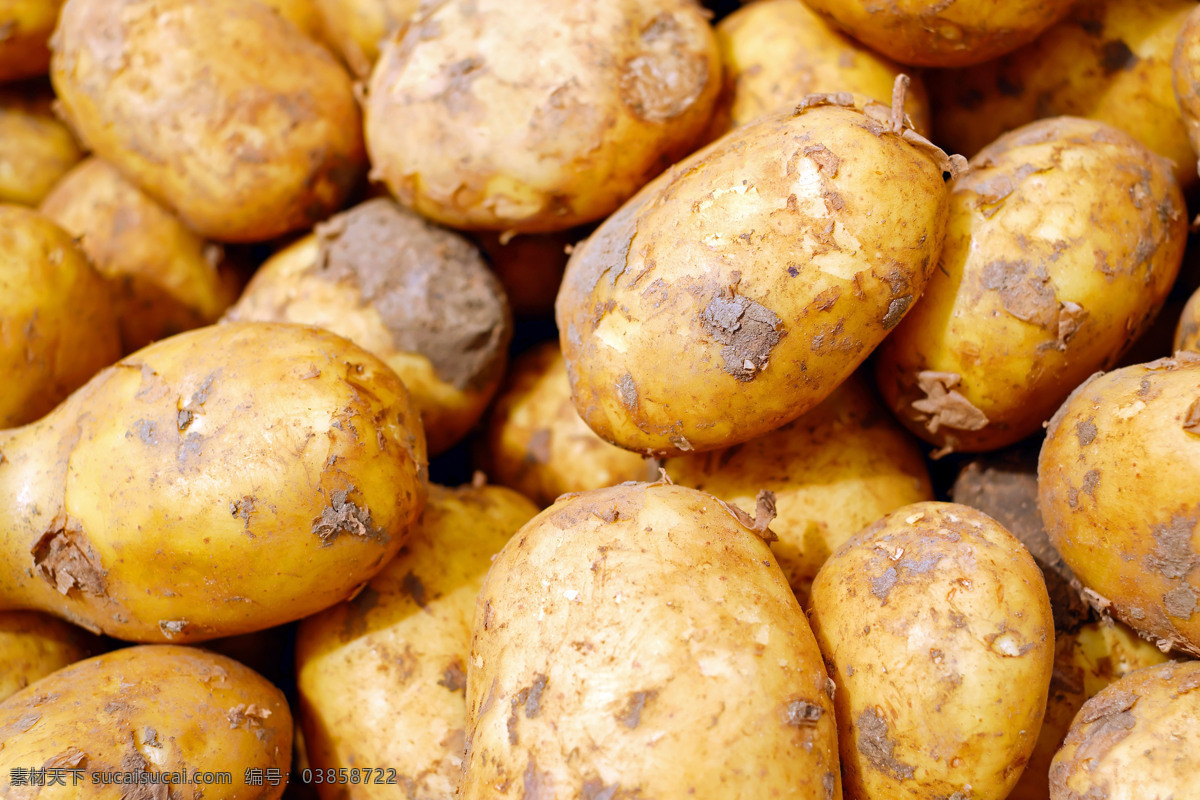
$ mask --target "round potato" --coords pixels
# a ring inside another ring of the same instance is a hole
[[[847,94],[809,96],[796,108],[758,118],[684,160],[644,188],[572,253],[555,310],[575,404],[587,424],[606,440],[638,452],[663,456],[726,447],[766,434],[816,406],[863,361],[902,317],[924,288],[944,239],[947,208],[943,172],[956,166],[903,122],[903,111]]]
[[[99,641],[83,630],[42,613],[27,611],[2,611],[0,615],[0,702],[32,683],[66,666],[89,656],[99,649]]]
[[[1175,350],[1187,350],[1200,352],[1200,291],[1196,291],[1188,301],[1182,313],[1177,330],[1174,345]]]
[[[378,56],[381,43],[403,29],[421,5],[420,0],[313,0],[321,15],[326,38],[332,42],[354,73],[361,78],[367,78]]]
[[[119,336],[107,285],[69,235],[43,215],[24,207],[0,204],[0,373],[3,377],[3,389],[0,393],[0,430],[26,424],[44,415],[99,370],[116,361],[121,356]]]
[[[51,113],[50,106],[53,95],[47,86],[45,91],[29,89],[25,91],[0,88],[0,203],[11,203],[36,207],[50,190],[83,156],[69,129]]]
[[[1187,236],[1186,206],[1167,163],[1127,134],[1102,123],[1075,117],[1040,120],[1006,135],[971,159],[971,170],[952,184],[948,232],[939,263],[921,300],[881,347],[875,363],[877,382],[889,406],[911,431],[946,450],[989,451],[1012,444],[1039,430],[1074,388],[1098,369],[1108,369],[1148,327],[1166,299],[1180,267]]]
[[[703,800],[736,796],[824,800],[841,797],[831,688],[808,623],[767,547],[744,515],[736,516],[709,494],[671,485],[631,484],[565,497],[524,526],[496,557],[477,600],[467,683],[467,745],[460,799],[469,800],[512,798],[688,797]]]
[[[404,549],[354,599],[305,620],[298,629],[296,646],[297,678],[309,760],[315,769],[349,769],[369,765],[385,765],[398,771],[398,781],[411,797],[453,799],[462,767],[466,718],[465,689],[475,601],[492,558],[538,510],[527,498],[502,487],[474,486],[451,489],[431,485],[428,502]],[[324,798],[396,798],[397,787],[367,782],[347,785],[325,784],[316,787]]]
[[[607,216],[658,172],[690,151],[703,133],[720,87],[720,63],[713,30],[695,0],[612,0],[602,3],[564,3],[559,0],[450,0],[425,6],[401,35],[387,44],[374,70],[365,107],[365,130],[373,171],[402,203],[452,227],[527,232],[562,230]]]
[[[421,414],[430,453],[441,453],[462,438],[483,413],[503,377],[512,330],[511,317],[502,288],[473,245],[461,236],[433,225],[390,200],[379,197],[336,216],[265,263],[224,319],[228,321],[277,321],[315,325],[347,337],[385,361],[403,380]]]
[[[1007,797],[1033,751],[1044,714],[1054,660],[1054,630],[1050,603],[1039,568],[1021,543],[990,517],[964,505],[922,502],[898,510],[852,537],[828,559],[813,583],[810,613],[814,630],[837,688],[835,696],[846,795],[862,800],[949,797],[996,800]]]
[[[331,54],[263,3],[234,0],[68,0],[53,43],[52,79],[66,118],[88,148],[118,168],[138,186],[175,211],[187,226],[204,236],[221,241],[260,241],[315,224],[339,208],[361,176],[365,160],[358,109],[349,76]]]
[[[127,648],[83,661],[52,674],[0,704],[0,797],[87,800],[107,798],[197,797],[215,800],[239,798],[274,800],[283,794],[291,756],[292,718],[282,692],[256,673],[229,658],[192,648],[163,645]],[[264,775],[263,786],[249,786],[245,775],[252,769]],[[40,784],[29,783],[30,769],[46,770]],[[277,781],[265,780],[268,771],[280,777]]]
[[[54,29],[64,0],[1,0],[0,5],[0,82],[13,81],[47,74],[51,58],[48,42]]]
[[[493,480],[517,490],[543,507],[552,504],[560,495],[607,487],[628,481],[653,479],[658,474],[653,464],[637,454],[610,444],[599,437],[581,419],[572,401],[565,362],[556,343],[547,343],[523,354],[515,361],[503,390],[492,410],[488,427],[486,445],[480,457],[481,465]]]
[[[1200,484],[1200,354],[1181,352],[1174,358],[1128,367],[1093,378],[1077,389],[1051,420],[1039,460],[1039,509],[1053,544],[1090,593],[1094,603],[1159,643],[1165,653],[1171,647],[1200,656],[1200,515],[1196,486]]]
[[[802,606],[807,604],[812,580],[828,556],[856,532],[899,507],[934,498],[922,452],[908,434],[893,421],[865,380],[856,372],[817,407],[778,430],[733,448],[669,459],[663,466],[674,483],[702,490],[743,507],[752,507],[760,489],[774,492],[777,515],[770,526],[779,538],[770,545]]]
[[[38,424],[0,433],[0,565],[0,609],[30,608],[48,611],[88,628],[128,640],[189,642],[259,630],[306,616],[346,598],[394,556],[424,503],[426,478],[424,437],[403,384],[383,362],[339,336],[314,328],[263,322],[206,327],[156,343],[104,370]]]

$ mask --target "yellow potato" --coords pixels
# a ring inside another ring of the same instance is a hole
[[[559,0],[449,0],[425,6],[403,33],[385,46],[371,78],[365,109],[365,130],[373,171],[400,201],[426,216],[453,227],[525,232],[562,230],[607,216],[658,172],[690,151],[704,132],[720,87],[720,63],[714,35],[701,8],[692,0],[609,0],[603,3],[564,3]]]
[[[565,497],[524,526],[495,558],[477,602],[467,684],[468,722],[461,800],[516,798],[787,798],[825,800],[841,798],[831,686],[804,615],[768,549],[743,512],[739,517],[713,497],[687,488],[658,484],[630,484]]]
[[[846,794],[859,800],[890,800],[903,797],[1003,800],[1014,786],[1034,749],[1044,713],[1054,660],[1054,630],[1050,604],[1040,570],[1023,545],[994,520],[970,507],[947,503],[918,503],[898,510],[851,538],[827,560],[813,583],[810,613],[814,631],[837,687],[835,697]]]
[[[86,146],[163,204],[173,209],[186,225],[202,235],[221,241],[260,241],[315,224],[339,208],[359,179],[365,162],[359,114],[349,77],[332,55],[266,5],[238,0],[73,0],[65,7],[53,44],[52,78],[64,115]]]
[[[98,371],[120,358],[119,336],[107,285],[66,232],[33,210],[18,206],[0,204],[0,373],[3,377],[3,388],[0,392],[0,429],[22,425],[41,417]]]
[[[462,766],[466,718],[465,688],[475,601],[492,558],[538,510],[529,500],[510,490],[488,486],[449,489],[431,485],[428,502],[405,548],[353,599],[303,621],[297,633],[297,679],[309,761],[315,769],[344,769],[381,765],[395,769],[397,781],[410,796],[453,800]],[[359,783],[317,786],[324,798],[396,798],[397,787],[373,782],[374,774]]]
[[[828,556],[856,532],[899,507],[934,498],[923,454],[909,435],[893,421],[863,377],[855,373],[816,408],[778,430],[732,448],[670,459],[663,464],[674,483],[702,490],[743,507],[753,507],[757,493],[764,489],[774,492],[777,515],[770,528],[780,537],[770,545],[802,605],[807,605],[812,580]]]
[[[1176,334],[1174,345],[1175,350],[1181,350],[1200,351],[1200,291],[1196,291],[1188,301],[1181,316]]]
[[[0,702],[32,683],[99,650],[99,641],[81,629],[42,613],[26,611],[2,611],[0,615]]]
[[[507,379],[507,385],[493,407],[480,460],[491,479],[517,490],[543,507],[552,504],[560,495],[612,486],[626,481],[654,479],[658,474],[653,464],[637,454],[610,444],[599,437],[581,419],[572,402],[565,363],[556,343],[547,343],[524,354],[515,361]]]
[[[335,46],[355,74],[361,78],[367,78],[378,56],[381,43],[404,29],[421,4],[420,0],[313,0],[321,14],[326,36]]]
[[[254,672],[231,659],[193,648],[161,645],[122,649],[61,669],[0,704],[0,796],[14,798],[69,799],[202,797],[208,800],[247,798],[274,800],[283,794],[291,755],[292,720],[283,692]],[[247,785],[246,772],[253,769],[264,775],[263,786]],[[40,787],[28,783],[30,769],[46,770]]]
[[[206,327],[156,343],[104,370],[39,423],[0,433],[0,565],[0,609],[43,609],[88,628],[129,640],[188,642],[258,630],[300,618],[339,602],[378,571],[400,547],[425,498],[425,442],[403,384],[385,364],[345,339],[315,328],[262,322]]]
[[[321,43],[325,40],[323,19],[320,10],[317,5],[318,0],[257,0],[273,8],[283,17],[295,25],[310,38]]]
[[[0,82],[12,81],[47,74],[51,57],[48,42],[55,27],[64,0],[0,0]]]
[[[48,87],[43,91],[39,88],[22,91],[0,88],[0,202],[36,206],[65,173],[83,157],[80,149],[69,129],[51,113],[50,104],[53,96]]]

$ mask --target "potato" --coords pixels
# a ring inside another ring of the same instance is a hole
[[[909,429],[945,450],[988,451],[1012,444],[1039,430],[1071,391],[1095,370],[1111,368],[1133,341],[1145,331],[1164,302],[1179,271],[1187,236],[1186,206],[1167,163],[1125,133],[1102,123],[1078,118],[1056,118],[1035,122],[1002,137],[971,160],[972,169],[952,185],[948,231],[939,265],[919,303],[881,347],[875,363],[877,382],[889,406]]]
[[[955,165],[900,121],[901,111],[848,95],[811,95],[796,109],[764,116],[690,156],[644,188],[572,253],[555,310],[575,404],[587,424],[604,438],[629,450],[662,456],[727,447],[768,433],[816,406],[868,356],[922,292],[944,240],[947,205],[942,173]]]
[[[755,118],[789,104],[793,106],[808,94],[848,91],[889,102],[896,76],[904,70],[898,65],[855,42],[796,0],[763,0],[734,11],[715,27],[724,66],[724,87],[710,126],[710,138],[715,138]],[[918,131],[924,134],[930,129],[930,113],[925,90],[920,78],[914,78],[904,107]]]
[[[50,105],[53,96],[47,87],[45,91],[29,89],[22,91],[7,89],[0,90],[0,202],[36,206],[64,174],[82,158],[82,152],[68,128],[51,114]]]
[[[42,613],[25,611],[2,611],[0,615],[0,702],[32,683],[70,664],[90,656],[99,649],[99,642],[83,630]]]
[[[104,370],[38,424],[0,433],[0,564],[0,609],[37,608],[125,640],[189,642],[258,630],[312,614],[345,598],[394,556],[425,501],[425,441],[402,383],[384,363],[345,339],[312,327],[246,322],[200,329],[154,344]]]
[[[260,241],[315,224],[339,208],[359,179],[365,161],[359,114],[350,79],[331,54],[265,5],[238,0],[68,0],[53,45],[52,79],[66,118],[88,148],[111,163],[147,193],[175,211],[187,226],[204,236],[221,241]]]
[[[1062,749],[1055,757],[1050,776],[1052,800],[1071,800],[1095,797],[1107,800],[1166,800],[1191,796],[1195,787],[1195,752],[1200,743],[1200,695],[1194,691],[1200,684],[1200,662],[1175,662],[1138,670],[1114,683],[1082,706]]]
[[[259,0],[274,9],[282,16],[295,25],[310,38],[321,43],[325,40],[323,19],[320,10],[317,6],[318,0]]]
[[[1175,350],[1187,350],[1200,352],[1200,291],[1196,291],[1189,300],[1184,308],[1177,330],[1174,344]]]
[[[403,30],[420,6],[420,0],[313,0],[321,14],[326,36],[336,47],[355,74],[361,78],[367,78],[379,54],[379,48],[382,41]]]
[[[606,216],[657,173],[689,152],[703,133],[720,87],[720,63],[714,35],[701,8],[692,0],[613,0],[603,3],[564,3],[559,0],[449,0],[424,7],[403,33],[385,46],[372,75],[365,110],[365,130],[374,176],[382,179],[401,202],[444,224],[462,228],[525,232],[562,230]]]
[[[828,559],[813,582],[810,612],[814,632],[838,690],[834,693],[846,794],[861,800],[908,797],[1003,800],[1016,783],[1036,743],[1045,708],[1054,659],[1054,627],[1049,600],[1039,568],[1019,541],[991,518],[965,505],[929,502],[901,508],[852,537]]]
[[[475,601],[493,556],[539,510],[527,498],[501,487],[482,486],[451,489],[431,485],[428,503],[405,548],[353,599],[303,621],[297,633],[297,679],[310,762],[317,770],[382,765],[395,769],[408,797],[454,799],[462,764],[466,718],[465,687]],[[396,798],[398,788],[365,781],[360,784],[317,786],[325,798]]]
[[[64,0],[0,0],[0,82],[12,81],[47,74],[51,58],[48,41],[54,29]]]
[[[1067,400],[1051,420],[1039,460],[1039,508],[1052,542],[1096,603],[1159,644],[1165,652],[1172,647],[1191,654],[1200,654],[1199,576],[1194,575],[1200,562],[1200,508],[1195,489],[1200,481],[1200,355],[1182,351],[1174,358],[1128,367],[1090,379]]]
[[[1195,0],[1092,0],[1076,3],[1070,14],[1033,43],[1001,59],[969,69],[928,73],[927,80],[934,107],[935,140],[954,151],[972,155],[1006,132],[1040,118],[1069,115],[1095,119],[1126,131],[1151,149],[1174,162],[1175,179],[1186,188],[1197,184],[1196,161],[1172,86],[1170,63],[1175,42],[1188,13],[1196,6]]]
[[[1032,41],[1067,12],[1074,0],[951,0],[944,2],[920,0],[880,3],[873,0],[803,0],[814,11],[840,26],[867,46],[901,63],[922,66],[960,67],[989,61]]]
[[[0,393],[0,430],[37,420],[99,370],[120,358],[119,336],[106,284],[66,232],[35,211],[18,206],[0,204],[0,373],[3,377],[3,389]]]
[[[99,158],[89,158],[69,172],[44,199],[40,211],[75,237],[96,268],[110,283],[121,333],[123,351],[127,354],[163,337],[211,323],[237,298],[237,279],[220,249],[189,230],[170,212],[123,177],[116,169]]]
[[[18,798],[124,798],[181,797],[275,799],[282,795],[291,755],[292,719],[282,691],[234,660],[193,648],[162,645],[127,648],[92,658],[56,672],[0,704],[0,796]],[[44,787],[20,782],[15,773],[19,770],[46,769]],[[245,777],[250,768],[265,774],[263,787],[249,786]],[[282,779],[275,783],[265,780],[267,770]],[[50,776],[51,769],[62,781],[57,786]]]
[[[841,798],[831,688],[806,620],[775,561],[745,515],[737,517],[709,494],[671,485],[631,484],[566,497],[522,527],[495,559],[477,601],[467,682],[467,748],[460,799],[508,798],[731,797]]]
[[[610,444],[599,437],[584,423],[572,403],[565,362],[556,343],[546,343],[525,353],[514,362],[505,387],[491,410],[485,446],[480,457],[481,465],[493,480],[517,490],[543,507],[552,504],[560,495],[608,487],[627,481],[654,479],[658,474],[654,465],[637,454]]]
[[[264,264],[225,319],[232,321],[278,321],[317,325],[350,339],[385,361],[405,382],[421,415],[430,452],[441,453],[463,437],[483,413],[503,377],[512,330],[511,317],[502,288],[472,244],[457,234],[438,228],[389,199],[373,199],[335,217]]]
[[[779,538],[770,545],[802,606],[807,604],[812,581],[827,557],[852,535],[896,508],[934,498],[923,456],[909,435],[894,423],[864,379],[855,373],[814,409],[778,430],[733,448],[669,459],[663,466],[675,483],[699,489],[744,507],[753,507],[757,493],[764,489],[774,492],[777,515],[771,526]]]
[[[549,316],[553,314],[554,303],[567,261],[567,254],[577,240],[585,237],[573,230],[555,233],[523,235],[512,237],[487,231],[474,232],[471,237],[489,259],[491,268],[501,283],[515,316],[522,317]]]
[[[1176,41],[1171,63],[1173,85],[1176,96],[1193,150],[1200,151],[1200,10],[1193,5],[1191,11],[1185,19]]]

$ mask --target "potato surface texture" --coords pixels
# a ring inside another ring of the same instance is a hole
[[[313,0],[321,15],[326,36],[338,50],[355,75],[366,79],[379,55],[379,49],[384,40],[391,37],[405,26],[421,5],[420,0]]]
[[[194,648],[162,645],[127,648],[92,658],[56,672],[0,704],[0,797],[90,800],[202,796],[208,800],[274,800],[282,795],[285,785],[250,786],[244,780],[246,769],[289,771],[292,741],[292,718],[282,692],[258,674],[231,659]],[[13,768],[61,769],[65,785],[22,786],[12,783]],[[171,784],[115,784],[110,781],[141,773],[177,779]],[[229,773],[231,782],[217,785],[192,783],[196,771]],[[70,770],[78,770],[78,785]],[[181,782],[185,770],[189,781]]]
[[[734,797],[841,798],[831,689],[808,624],[766,544],[709,495],[670,485],[628,484],[564,498],[522,528],[494,561],[478,600],[468,678],[467,754],[460,799],[473,800],[509,798],[694,797],[700,800]]]
[[[1177,39],[1171,63],[1173,84],[1193,150],[1200,150],[1200,9],[1193,8],[1192,12],[1187,16]]]
[[[969,507],[945,503],[919,503],[898,510],[851,538],[827,560],[813,583],[810,613],[814,630],[835,683],[839,740],[847,795],[862,800],[967,797],[979,800],[1003,800],[1016,783],[1035,745],[1043,716],[1054,661],[1054,631],[1051,610],[1041,572],[1025,548],[995,520]]]
[[[893,128],[887,106],[846,96],[812,96],[798,108],[764,116],[690,156],[641,190],[572,254],[556,305],[556,316],[576,407],[589,426],[607,440],[638,453],[668,455],[728,447],[774,430],[817,405],[868,356],[922,292],[942,245],[946,221],[945,156],[906,127]]]
[[[98,640],[81,629],[43,613],[27,611],[2,611],[0,615],[0,702],[37,680],[90,655],[97,650]]]
[[[63,0],[0,0],[0,82],[12,81],[47,74],[51,57],[48,41],[55,27]]]
[[[1168,650],[1172,647],[1194,655],[1200,654],[1200,574],[1200,505],[1195,488],[1200,482],[1200,354],[1181,352],[1174,358],[1128,367],[1094,378],[1077,389],[1051,420],[1039,460],[1039,508],[1052,542],[1097,603]]]
[[[17,89],[0,89],[0,203],[12,203],[36,207],[61,177],[82,158],[82,154],[70,131],[51,111],[52,92],[48,91],[34,93]]]
[[[606,216],[656,174],[691,150],[706,126],[720,87],[720,63],[713,31],[695,0],[612,0],[602,3],[564,3],[559,0],[452,0],[423,7],[399,37],[385,47],[373,73],[365,109],[365,131],[374,172],[403,204],[451,227],[537,232],[561,230]]]
[[[88,148],[114,165],[149,194],[177,212],[186,225],[202,235],[221,241],[260,241],[316,223],[337,209],[358,180],[365,162],[360,117],[349,77],[331,54],[266,5],[238,0],[67,0],[53,44],[52,78],[66,118]]]
[[[1187,235],[1186,207],[1168,164],[1130,136],[1103,123],[1077,118],[1040,120],[1004,136],[973,158],[970,171],[952,184],[948,232],[940,260],[920,301],[880,348],[876,364],[877,385],[893,410],[909,430],[946,449],[979,452],[1010,445],[1037,431],[1075,387],[1096,370],[1110,368],[1133,341],[1145,331],[1164,302],[1179,271]]]
[[[462,767],[466,717],[465,689],[475,602],[492,558],[539,509],[528,499],[503,487],[485,486],[449,489],[433,485],[421,517],[401,552],[353,599],[303,621],[297,635],[297,671],[309,761],[316,770],[381,764],[397,769],[399,782],[410,795],[428,800],[454,798]],[[358,785],[319,785],[317,791],[327,798],[395,798],[398,787],[365,782]]]
[[[1185,306],[1178,325],[1175,340],[1175,350],[1181,350],[1200,351],[1200,291],[1196,291],[1189,300]]]
[[[424,438],[402,383],[382,362],[341,337],[310,327],[249,323],[203,328],[154,344],[106,369],[39,423],[0,434],[0,494],[6,510],[0,520],[0,548],[11,567],[0,574],[0,608],[36,608],[126,640],[188,642],[258,630],[305,616],[340,601],[379,570],[397,550],[424,502],[426,477]]]

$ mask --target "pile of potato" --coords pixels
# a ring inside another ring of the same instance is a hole
[[[1188,240],[1200,182],[1200,6],[1193,0],[764,0],[703,3],[693,0],[0,0],[0,797],[624,800],[779,798],[806,800],[1176,800],[1193,795],[1200,742],[1200,409],[1200,247]]]

